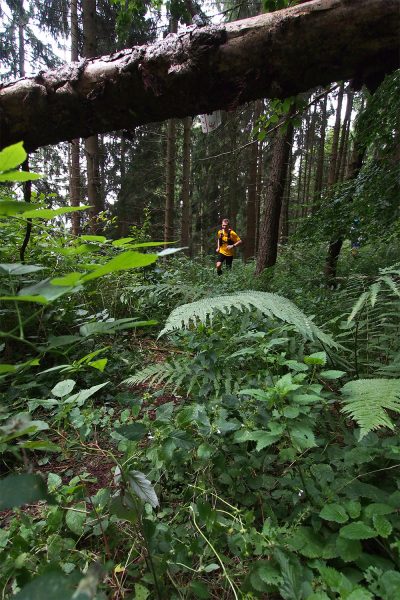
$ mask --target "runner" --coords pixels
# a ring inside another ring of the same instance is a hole
[[[234,248],[242,244],[242,241],[235,231],[232,230],[229,226],[229,220],[225,218],[222,221],[221,228],[218,232],[217,250],[216,248],[217,256],[216,268],[218,275],[222,275],[222,265],[225,261],[227,269],[231,269],[234,255]]]

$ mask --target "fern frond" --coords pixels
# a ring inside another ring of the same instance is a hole
[[[341,410],[344,413],[354,419],[360,427],[360,440],[371,431],[382,427],[387,427],[393,431],[394,425],[386,411],[387,409],[400,414],[400,379],[365,379],[346,383],[341,390],[344,397],[343,401],[345,405]]]
[[[236,294],[205,298],[192,303],[179,306],[172,311],[166,322],[164,329],[160,332],[159,337],[177,329],[186,328],[199,321],[205,324],[208,320],[211,321],[215,312],[229,314],[233,308],[241,310],[250,310],[256,308],[263,314],[270,317],[274,317],[288,323],[292,324],[303,337],[310,340],[318,339],[328,346],[337,346],[333,339],[316,326],[296,305],[286,298],[273,293],[254,291],[243,291]]]
[[[171,374],[172,369],[168,363],[163,362],[161,363],[157,363],[146,366],[145,368],[137,372],[132,376],[124,380],[121,384],[133,386],[145,383],[147,383],[150,385],[154,384],[156,385],[161,383],[167,379]]]

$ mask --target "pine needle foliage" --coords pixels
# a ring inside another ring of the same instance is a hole
[[[286,298],[277,294],[250,290],[222,296],[205,298],[192,303],[179,306],[172,311],[166,322],[164,329],[160,332],[159,337],[175,330],[189,328],[191,324],[212,322],[215,313],[230,314],[232,309],[245,310],[257,309],[265,316],[276,318],[292,325],[307,340],[318,340],[330,347],[338,347],[333,339],[314,324],[296,305]]]
[[[342,412],[354,419],[360,427],[360,440],[371,431],[382,427],[386,427],[393,430],[395,426],[391,419],[386,411],[389,410],[400,414],[400,379],[385,379],[362,379],[346,383],[341,390],[344,397],[343,403],[346,405],[342,408]]]

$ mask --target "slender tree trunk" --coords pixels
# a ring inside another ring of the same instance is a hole
[[[263,143],[261,140],[258,144],[258,161],[257,174],[256,197],[256,254],[258,251],[259,241],[260,219],[261,207],[262,187],[263,165]]]
[[[342,132],[339,149],[338,159],[337,163],[336,180],[341,181],[343,180],[345,168],[348,144],[350,126],[353,103],[354,92],[351,90],[347,90],[347,99],[346,110],[342,128]]]
[[[265,268],[273,266],[276,262],[278,249],[279,227],[280,215],[282,203],[282,196],[285,185],[285,179],[290,148],[290,142],[292,138],[293,130],[293,125],[289,123],[284,133],[280,128],[275,134],[272,146],[272,152],[266,189],[265,209],[263,219],[260,230],[260,237],[259,250],[257,258],[256,275],[260,275]],[[292,111],[288,115],[287,119],[291,117]]]
[[[246,234],[244,250],[244,258],[247,260],[255,256],[256,242],[256,203],[257,181],[258,147],[258,141],[254,141],[250,147],[250,156],[248,176],[248,187],[246,213]],[[258,100],[254,105],[253,124],[253,128],[256,127],[257,122],[261,113],[262,107],[262,101]]]
[[[223,216],[230,219],[229,220],[234,230],[237,226],[238,200],[238,160],[236,150],[238,133],[237,120],[237,111],[227,114],[229,139],[229,146],[232,153],[229,166],[228,185],[228,214]]]
[[[313,212],[317,211],[320,205],[321,199],[321,194],[323,186],[324,163],[325,153],[325,142],[327,119],[327,104],[328,94],[326,93],[323,100],[322,105],[320,132],[320,137],[318,150],[317,165],[316,169],[314,193]]]
[[[308,157],[308,168],[306,174],[307,183],[305,188],[305,192],[306,208],[305,216],[308,216],[312,210],[312,200],[310,196],[311,184],[313,167],[314,163],[315,145],[316,112],[316,106],[314,105],[313,111],[311,115],[310,122],[310,130],[308,138],[308,147],[307,151]]]
[[[343,98],[344,90],[344,83],[342,82],[340,86],[338,95],[337,100],[337,105],[335,122],[333,134],[331,155],[330,160],[330,165],[328,175],[328,187],[330,187],[336,183],[337,162],[338,156],[338,146],[341,123],[341,114]]]
[[[70,144],[69,148],[70,152],[69,173],[69,189],[71,206],[75,207],[80,205],[80,184],[81,180],[80,167],[80,157],[79,138],[75,138]],[[77,0],[71,0],[71,62],[76,62],[79,60],[78,41],[78,19]],[[80,222],[81,216],[79,211],[71,214],[71,228],[72,234],[76,236],[80,234]]]
[[[291,190],[293,153],[292,151],[293,145],[293,140],[294,130],[293,128],[291,140],[289,140],[289,148],[288,168],[287,173],[285,179],[285,186],[281,211],[280,222],[280,243],[285,245],[288,241],[289,237],[289,211]]]
[[[164,232],[164,242],[173,241],[174,225],[174,205],[175,187],[176,165],[176,119],[170,119],[167,123],[167,140],[166,163],[166,198],[165,209]]]
[[[343,243],[343,237],[340,231],[337,235],[336,239],[331,241],[328,248],[328,252],[325,265],[325,273],[326,281],[329,286],[336,286],[337,265]],[[365,148],[361,150],[358,140],[358,131],[356,131],[354,145],[350,161],[346,179],[348,180],[355,179],[358,175],[362,166],[362,164],[365,152]]]
[[[104,205],[101,192],[99,165],[99,150],[98,135],[89,137],[85,139],[85,150],[87,165],[87,189],[88,203],[91,207],[90,212],[91,229],[92,233],[97,233],[101,230],[101,226],[97,219],[99,213],[104,210]],[[97,37],[96,24],[96,0],[83,0],[82,6],[83,14],[83,36],[84,40],[83,47],[83,54],[85,58],[90,58],[96,56]]]
[[[184,127],[183,138],[183,149],[182,172],[182,210],[181,233],[181,247],[188,247],[190,238],[190,181],[191,169],[190,158],[191,160],[190,151],[191,133],[192,121],[191,117],[187,117],[183,122]],[[189,250],[185,252],[188,254]]]

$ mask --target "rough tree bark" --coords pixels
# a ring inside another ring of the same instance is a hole
[[[284,132],[280,128],[276,132],[272,142],[271,157],[265,195],[265,208],[262,222],[260,228],[259,245],[255,275],[260,275],[265,268],[273,266],[276,262],[278,249],[279,227],[283,193],[285,186],[285,177],[287,173],[288,161],[293,132],[293,124],[289,121]],[[289,120],[293,113],[291,111],[285,120]]]
[[[254,141],[250,148],[250,157],[248,175],[248,187],[246,213],[246,234],[244,250],[244,258],[247,260],[255,256],[256,244],[257,209],[257,182],[258,150],[258,141]],[[253,118],[253,128],[257,127],[257,122],[261,114],[262,108],[262,101],[259,100],[255,102]]]
[[[100,212],[104,210],[104,204],[101,192],[100,177],[99,152],[99,143],[97,134],[86,138],[85,141],[85,151],[87,163],[87,196],[88,204],[92,207],[89,212],[90,218],[90,229],[93,234],[100,233],[101,227],[97,219]],[[83,53],[86,58],[91,58],[95,56],[96,52],[96,0],[83,0],[82,6],[83,14]]]
[[[79,138],[75,138],[70,144],[69,184],[70,198],[70,202],[72,207],[80,206],[80,157]],[[79,58],[78,43],[78,19],[77,0],[71,0],[71,62],[78,62]],[[80,211],[71,214],[71,228],[72,234],[76,236],[80,234]]]
[[[318,150],[317,165],[316,169],[314,193],[313,212],[317,211],[320,205],[322,188],[323,188],[324,161],[325,155],[325,140],[327,121],[327,103],[328,93],[326,93],[322,102],[322,106],[320,130],[320,138]]]
[[[181,197],[182,201],[181,232],[181,247],[189,247],[190,231],[190,181],[191,165],[190,158],[191,160],[190,147],[191,135],[192,119],[188,117],[184,119],[183,146],[182,171],[182,193]],[[189,255],[189,249],[185,252]]]
[[[172,35],[152,45],[123,50],[110,56],[84,60],[78,65],[69,65],[0,87],[0,147],[23,139],[28,149],[103,132],[134,127],[140,124],[209,112],[219,108],[230,108],[261,97],[287,97],[333,81],[352,79],[357,83],[372,83],[384,73],[394,70],[399,65],[398,38],[400,15],[398,0],[314,0],[294,7],[214,27],[207,27]]]

